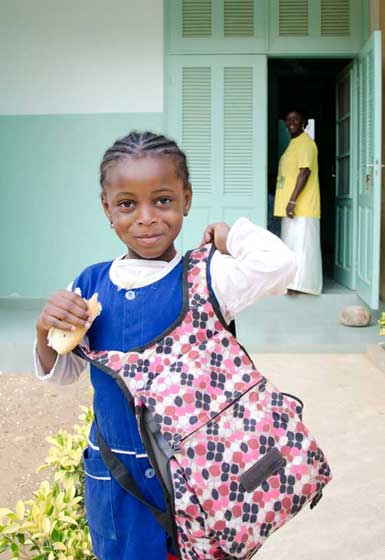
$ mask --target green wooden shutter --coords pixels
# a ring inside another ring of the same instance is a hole
[[[224,37],[250,37],[254,35],[254,0],[224,0]]]
[[[262,52],[266,49],[268,4],[269,0],[165,0],[166,14],[166,45],[168,50],[174,54],[183,53],[195,54],[204,53],[242,53]]]
[[[361,0],[165,0],[166,14],[166,47],[169,53],[175,54],[224,53],[269,53],[285,56],[289,53],[298,56],[305,52],[307,56],[323,54],[356,55],[361,47],[362,37],[367,35],[367,24],[369,11],[368,2]]]
[[[303,36],[307,36],[309,33],[309,11],[308,0],[279,0],[279,11],[278,15],[279,19],[279,36],[283,37],[294,36],[298,37]]]
[[[367,8],[362,0],[269,0],[270,51],[274,53],[282,53],[283,57],[290,53],[298,54],[305,52],[309,55],[311,54],[345,52],[356,53],[360,47],[365,18],[367,14]]]
[[[212,33],[212,9],[211,0],[182,0],[182,22],[183,30],[182,34],[184,38],[199,38],[210,37]]]
[[[251,196],[255,187],[253,181],[253,67],[224,67],[224,195],[246,197]]]
[[[191,169],[191,181],[194,186],[194,192],[209,194],[211,190],[211,145],[212,141],[211,134],[211,67],[188,67],[183,69],[182,82],[182,146],[188,155],[188,162]]]
[[[310,17],[317,18],[313,25],[313,35],[319,34],[324,37],[342,37],[351,35],[351,0],[279,0],[279,9],[278,13],[279,21],[279,34],[281,37],[290,36],[296,36],[298,37],[310,35],[309,30]]]
[[[350,0],[321,0],[321,36],[328,37],[349,36],[351,32],[350,19]]]
[[[223,221],[231,224],[240,216],[247,216],[263,226],[266,221],[266,74],[266,57],[249,55],[204,56],[192,55],[188,56],[174,56],[170,62],[171,84],[169,90],[168,133],[181,143],[186,153],[190,169],[193,192],[192,209],[181,234],[180,247],[184,250],[199,243],[205,226],[210,222]]]

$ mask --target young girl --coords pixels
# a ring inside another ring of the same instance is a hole
[[[52,326],[72,331],[78,325],[89,327],[87,306],[84,300],[96,292],[102,305],[102,312],[89,329],[82,345],[94,350],[114,349],[121,352],[144,347],[183,318],[183,258],[175,249],[174,242],[190,209],[192,194],[186,157],[173,140],[149,132],[141,133],[133,132],[106,151],[100,167],[101,201],[110,225],[126,247],[126,253],[112,261],[95,264],[84,270],[73,283],[70,291],[58,291],[49,298],[37,321],[37,339],[35,353],[36,372],[40,379],[63,384],[74,383],[86,366],[86,361],[72,353],[60,357],[47,344],[47,333]],[[294,255],[277,237],[244,218],[239,218],[231,229],[224,223],[211,224],[204,231],[202,244],[213,242],[216,249],[209,264],[207,282],[219,313],[229,322],[243,309],[263,296],[284,294],[295,273]],[[101,560],[164,560],[172,557],[171,539],[146,507],[119,486],[101,459],[94,424],[89,435],[89,445],[84,454],[86,478],[86,509],[95,555]],[[94,410],[103,439],[125,465],[146,499],[159,508],[165,509],[162,489],[143,447],[134,415],[122,391],[111,377],[91,365],[91,379],[94,389]],[[200,342],[189,340],[198,347]]]

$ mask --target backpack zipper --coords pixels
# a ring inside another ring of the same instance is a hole
[[[251,386],[248,390],[243,393],[242,393],[235,399],[218,412],[211,418],[206,422],[197,427],[194,431],[191,432],[187,435],[182,438],[181,437],[180,443],[184,442],[185,441],[192,436],[199,430],[203,427],[212,422],[221,414],[224,412],[239,400],[245,395],[264,381],[266,381],[266,377],[262,377],[258,382]]]

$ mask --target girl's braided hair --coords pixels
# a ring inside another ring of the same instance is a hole
[[[144,132],[133,131],[128,135],[116,141],[105,153],[102,161],[100,165],[100,182],[102,189],[107,181],[107,176],[109,171],[118,161],[129,158],[134,159],[139,159],[148,156],[162,156],[174,158],[176,166],[176,175],[181,178],[185,189],[191,188],[189,180],[189,173],[186,156],[176,143],[176,142],[162,135],[154,133],[148,131]]]

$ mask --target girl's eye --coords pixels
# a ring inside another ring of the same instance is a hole
[[[125,200],[118,203],[119,208],[120,207],[127,208],[133,208],[134,204],[134,202],[129,200]]]
[[[170,203],[171,203],[171,199],[168,197],[162,197],[158,199],[158,203],[161,205],[166,205]]]

